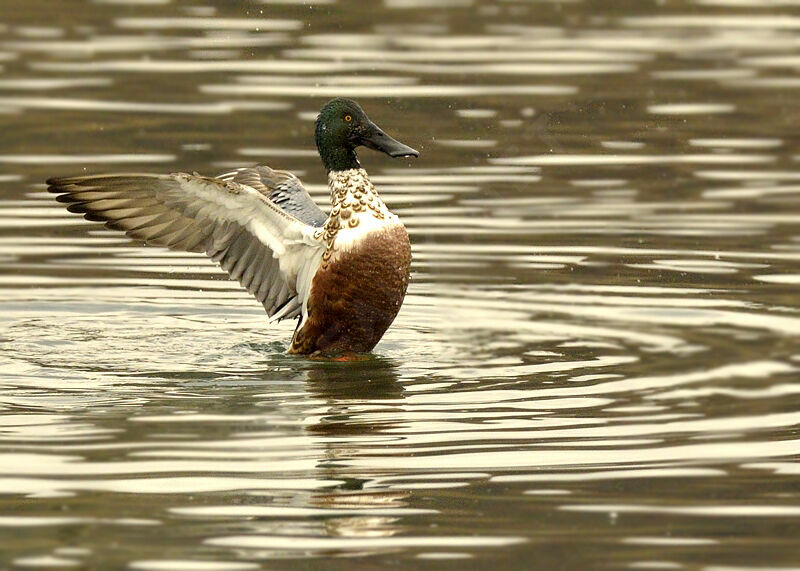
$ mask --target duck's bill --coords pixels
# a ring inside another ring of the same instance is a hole
[[[361,143],[368,148],[385,153],[391,157],[419,157],[419,152],[412,148],[394,139],[386,134],[376,125],[372,124],[368,134],[361,138]]]

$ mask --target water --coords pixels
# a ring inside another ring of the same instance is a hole
[[[0,14],[0,568],[127,568],[140,570],[436,567],[571,569],[779,569],[800,567],[800,411],[800,300],[800,184],[798,3],[785,1],[702,0],[661,2],[417,0],[230,3],[114,0],[64,3],[4,0]],[[299,173],[318,200],[325,202],[325,177],[311,143],[312,122],[322,102],[336,95],[355,97],[386,131],[423,152],[417,161],[361,153],[384,199],[409,227],[414,253],[412,284],[402,312],[370,360],[332,364],[285,355],[294,324],[267,326],[261,307],[202,257],[144,248],[68,213],[43,191],[45,177],[103,171],[220,171],[260,162]]]

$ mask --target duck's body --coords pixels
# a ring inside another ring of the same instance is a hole
[[[214,178],[178,173],[169,175],[115,174],[47,180],[50,191],[59,194],[58,201],[70,203],[69,209],[153,245],[206,253],[261,302],[272,320],[300,317],[289,352],[301,354],[327,354],[370,352],[394,319],[401,306],[409,280],[411,254],[408,234],[397,216],[389,211],[355,157],[354,147],[361,143],[394,156],[416,156],[417,152],[382,133],[353,101],[338,99],[324,106],[317,123],[317,145],[328,173],[332,209],[326,217],[293,174],[264,167],[244,168]]]
[[[391,213],[377,194],[364,169],[345,170],[329,174],[332,210],[322,229],[314,234],[326,244],[319,268],[315,273],[307,302],[308,316],[295,332],[290,352],[303,354],[319,352],[368,352],[376,345],[399,311],[408,285],[411,256],[408,234],[397,216]]]

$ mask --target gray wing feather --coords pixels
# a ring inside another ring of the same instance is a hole
[[[288,171],[276,170],[266,166],[258,166],[250,168],[243,168],[218,176],[222,180],[230,180],[250,187],[262,193],[275,204],[288,213],[309,225],[316,227],[322,227],[328,217],[313,200],[298,178]]]
[[[124,231],[127,235],[150,244],[186,251],[206,253],[261,302],[270,317],[280,319],[304,314],[304,303],[324,247],[313,235],[315,228],[275,204],[260,190],[238,182],[178,173],[173,175],[122,174],[50,179],[48,190],[59,195],[57,200],[68,204],[68,210],[83,214],[89,220],[104,222],[107,227]]]

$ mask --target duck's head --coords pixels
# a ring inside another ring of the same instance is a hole
[[[360,168],[354,148],[362,145],[374,150],[381,151],[392,157],[419,156],[418,151],[392,138],[370,120],[358,104],[350,99],[338,98],[330,101],[322,108],[317,119],[315,135],[316,144],[323,162],[328,171],[337,171]]]

